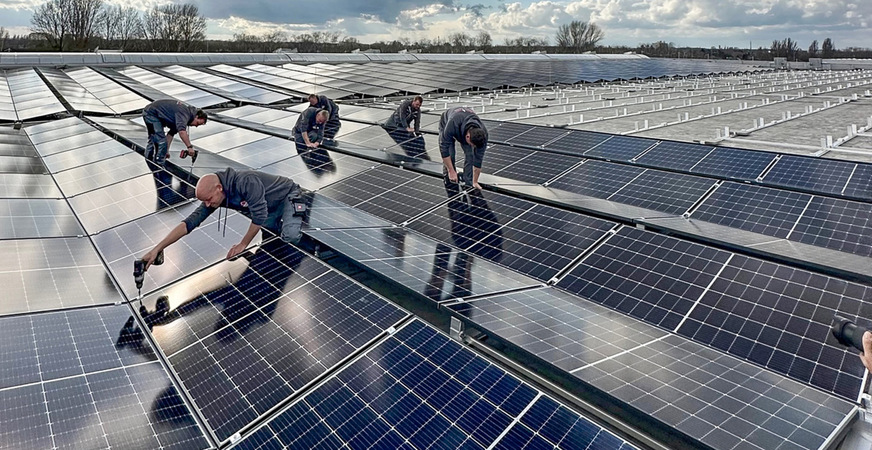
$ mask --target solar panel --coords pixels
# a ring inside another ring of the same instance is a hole
[[[650,150],[635,160],[640,164],[676,170],[688,171],[701,160],[711,153],[715,147],[696,144],[668,141],[661,141]]]
[[[573,130],[570,133],[557,139],[552,142],[548,143],[544,147],[548,150],[572,154],[577,155],[581,155],[588,151],[592,148],[596,147],[609,139],[610,135],[585,131]]]
[[[683,214],[701,198],[714,184],[714,180],[690,175],[678,174],[654,170],[647,170],[607,199],[610,200],[643,208],[673,214]]]
[[[380,166],[324,188],[320,193],[386,220],[396,223],[401,223],[446,200],[447,196],[443,182],[437,178],[421,175],[387,166]]]
[[[845,200],[814,196],[808,204],[806,209],[787,239],[867,257],[872,256],[872,236],[869,231],[869,225],[872,214],[868,204]]]
[[[802,270],[735,254],[702,297],[688,318],[677,331],[682,334],[791,377],[854,401],[859,395],[864,369],[854,352],[838,344],[828,330],[835,312],[854,318],[868,314],[868,308],[862,300],[870,295],[870,288]]]
[[[194,187],[176,178],[163,170],[82,194],[68,200],[71,206],[89,234],[95,234],[104,230],[187,201],[194,198]]]
[[[582,158],[553,154],[547,152],[537,151],[529,156],[510,165],[500,170],[494,172],[494,174],[511,179],[534,184],[541,184],[553,179],[571,168],[583,160]],[[487,156],[488,160],[494,154],[490,152]]]
[[[763,182],[767,184],[804,189],[812,191],[839,195],[846,186],[850,176],[856,166],[855,163],[831,160],[825,160],[788,155],[784,155],[763,178]]]
[[[43,174],[47,173],[45,166],[39,158],[34,157],[0,156],[0,174],[6,173],[15,174]]]
[[[282,447],[287,448],[341,447],[356,448],[549,448],[562,449],[599,448],[632,449],[632,445],[523,382],[419,321],[415,320],[381,343],[240,443],[242,449]]]
[[[862,164],[858,163],[854,171],[843,192],[843,195],[855,198],[868,199],[872,199],[872,165],[868,164]]]
[[[482,124],[487,128],[489,142],[498,143],[503,143],[508,142],[508,140],[536,127],[528,124],[509,122],[498,122],[486,120]]]
[[[295,155],[296,151],[293,145],[286,140],[275,137],[269,137],[228,150],[222,151],[221,156],[252,168],[257,169],[277,162]]]
[[[111,138],[103,133],[92,129],[92,131],[78,134],[54,140],[39,144],[35,144],[37,151],[44,157],[58,153],[67,151],[83,147],[89,147],[102,142],[111,141]]]
[[[55,174],[55,178],[60,188],[67,197],[71,197],[86,192],[140,176],[151,173],[153,168],[157,170],[157,166],[152,166],[138,154],[130,152],[121,156],[81,166]]]
[[[349,206],[318,193],[313,193],[309,202],[309,210],[308,215],[304,223],[304,229],[358,228],[367,227],[388,227],[392,225],[389,222]]]
[[[776,155],[772,153],[764,152],[743,150],[730,148],[716,147],[711,153],[691,168],[691,172],[720,177],[744,180],[756,180],[774,159]]]
[[[304,188],[311,190],[321,189],[338,181],[372,169],[377,164],[357,157],[347,156],[334,152],[322,149],[315,149],[296,157],[288,158],[260,169],[265,172],[289,177]]]
[[[486,167],[487,172],[496,173],[517,162],[533,154],[536,151],[532,150],[512,147],[497,144],[489,146],[486,152],[483,165],[483,171]],[[458,154],[463,150],[457,149]],[[461,168],[462,164],[458,163],[458,164]]]
[[[365,267],[422,296],[437,302],[457,298],[523,288],[539,284],[536,280],[518,274],[510,270],[477,258],[471,254],[453,249],[447,245],[421,237],[409,238],[412,234],[390,229],[383,231],[376,229],[308,231],[308,235],[361,264]],[[426,255],[420,249],[426,245],[434,249]],[[385,251],[374,249],[390,249],[396,253],[385,257]],[[410,250],[406,245],[414,245]]]
[[[506,142],[513,145],[533,147],[543,147],[550,142],[567,134],[566,130],[560,128],[542,127],[534,127],[518,135],[510,138]]]
[[[165,297],[171,311],[152,328],[155,338],[197,406],[220,441],[224,441],[256,419],[378,337],[408,314],[339,273],[322,268],[309,279],[299,279],[294,267],[303,264],[312,265],[314,261],[283,243],[274,241],[279,247],[257,252],[246,260],[227,261],[215,268],[155,293],[152,297]]]
[[[730,253],[712,248],[624,226],[557,283],[560,288],[670,330],[675,328],[729,259]]]
[[[786,238],[802,215],[812,199],[811,195],[757,186],[727,182],[722,185],[691,214],[692,218],[780,238]]]
[[[0,199],[0,239],[44,238],[49,237],[74,237],[82,234],[83,232],[73,213],[64,200],[42,199]]]
[[[21,174],[11,173],[9,174],[0,174],[0,198],[57,198],[62,196],[53,179],[50,175],[34,174]]]
[[[547,184],[549,188],[564,190],[569,192],[601,198],[606,198],[618,191],[643,173],[646,169],[592,160],[588,160],[578,167]]]
[[[130,149],[113,140],[108,140],[100,143],[54,154],[44,157],[43,161],[50,171],[54,173],[95,162],[97,162],[117,156],[125,154],[131,153]]]
[[[0,379],[0,423],[4,427],[0,444],[17,448],[37,448],[85,446],[97,448],[120,447],[209,448],[208,442],[142,334],[132,328],[130,310],[126,305],[4,318],[0,318],[0,335],[4,344],[0,356],[3,362]]]
[[[203,108],[229,102],[225,98],[212,94],[148,70],[134,66],[130,66],[117,70],[121,74],[160,92],[172,98],[183,101],[199,108]]]

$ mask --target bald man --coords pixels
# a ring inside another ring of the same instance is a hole
[[[230,248],[227,254],[228,259],[233,257],[244,251],[262,227],[280,235],[285,242],[298,243],[301,237],[302,212],[298,212],[293,203],[302,203],[300,186],[288,178],[250,170],[236,171],[230,167],[223,171],[205,175],[197,182],[195,196],[203,203],[177,226],[151,250],[142,257],[146,264],[146,269],[152,264],[159,252],[176,242],[197,227],[220,206],[239,211],[251,219],[251,224],[240,242]]]

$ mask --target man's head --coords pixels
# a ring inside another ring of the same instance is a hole
[[[475,148],[480,148],[484,146],[486,141],[486,135],[483,129],[476,127],[472,127],[467,130],[465,138],[468,144],[472,145]]]
[[[315,106],[318,103],[319,99],[317,95],[315,94],[310,94],[308,98],[309,103],[311,106]]]
[[[205,203],[207,207],[214,208],[220,206],[225,199],[223,188],[217,175],[213,173],[210,173],[200,178],[196,185],[195,194],[197,199]]]
[[[411,105],[415,110],[420,109],[421,105],[423,104],[423,100],[422,96],[416,96],[411,103]]]
[[[190,125],[196,127],[205,124],[207,121],[207,113],[201,109],[198,109]]]
[[[323,124],[328,120],[329,116],[329,112],[326,110],[322,109],[317,112],[316,117],[316,123],[321,124]]]

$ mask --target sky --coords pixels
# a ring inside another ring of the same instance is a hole
[[[677,46],[704,47],[769,47],[773,41],[790,37],[806,49],[814,39],[820,44],[826,38],[831,38],[837,48],[856,47],[872,48],[872,0],[625,0],[535,1],[479,0],[467,3],[450,0],[188,0],[198,6],[207,20],[207,37],[213,39],[230,39],[237,33],[261,35],[273,31],[282,31],[292,35],[315,31],[330,31],[353,37],[364,43],[402,39],[417,40],[448,36],[461,31],[473,35],[486,30],[497,44],[519,36],[545,38],[552,44],[558,27],[573,20],[579,20],[596,23],[606,33],[601,45],[624,45],[631,46],[658,41],[672,42]],[[0,0],[0,25],[15,35],[29,32],[31,12],[42,0]],[[171,0],[143,0],[134,5],[144,10]],[[104,0],[109,5],[134,3],[124,0]]]

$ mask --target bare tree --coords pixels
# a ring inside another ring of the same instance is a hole
[[[813,40],[808,49],[808,53],[810,58],[816,57],[818,53],[819,49],[818,41],[817,40]]]
[[[483,48],[492,46],[493,42],[492,38],[489,32],[485,31],[478,32],[476,39],[477,45]]]
[[[123,7],[119,5],[118,6],[105,8],[101,14],[99,20],[104,36],[109,45],[114,45],[123,50],[125,49],[130,41],[142,37],[143,31],[143,25],[137,9],[132,7]]]
[[[143,30],[146,37],[152,44],[152,49],[156,51],[171,51],[180,52],[189,51],[200,45],[205,39],[206,22],[204,17],[200,15],[198,7],[192,4],[165,4],[154,8],[146,14],[143,23]]]
[[[787,38],[781,41],[773,40],[771,47],[771,52],[772,56],[777,57],[786,57],[788,58],[793,57],[795,61],[797,53],[799,49],[798,43],[790,38]]]
[[[175,20],[179,20],[179,40],[176,51],[180,52],[193,50],[194,48],[205,40],[206,22],[205,17],[200,15],[198,7],[190,3],[180,5],[176,5],[176,15]]]
[[[833,57],[836,49],[833,42],[830,38],[826,38],[823,42],[821,48],[821,56],[824,58],[829,58]]]
[[[49,43],[50,46],[56,50],[63,51],[67,45],[66,38],[69,32],[71,7],[70,4],[73,0],[50,0],[37,6],[31,18],[31,31],[36,34],[43,36]]]
[[[580,52],[589,51],[595,49],[597,44],[604,38],[604,32],[600,27],[593,23],[575,20],[568,24],[564,24],[559,27],[555,37],[557,46],[576,52]]]
[[[8,30],[5,29],[5,27],[0,27],[0,51],[3,51],[6,47],[6,42],[10,35],[9,34]]]
[[[456,32],[448,35],[448,41],[451,43],[452,47],[462,48],[470,46],[472,38],[464,32]]]
[[[69,29],[75,48],[80,49],[86,49],[91,40],[97,35],[98,20],[103,4],[103,0],[70,0],[71,9],[69,17],[70,19],[70,25]]]
[[[280,47],[286,42],[288,42],[288,37],[287,33],[279,30],[274,30],[276,31],[269,32],[263,35],[260,39],[264,47],[261,51],[271,52]]]

